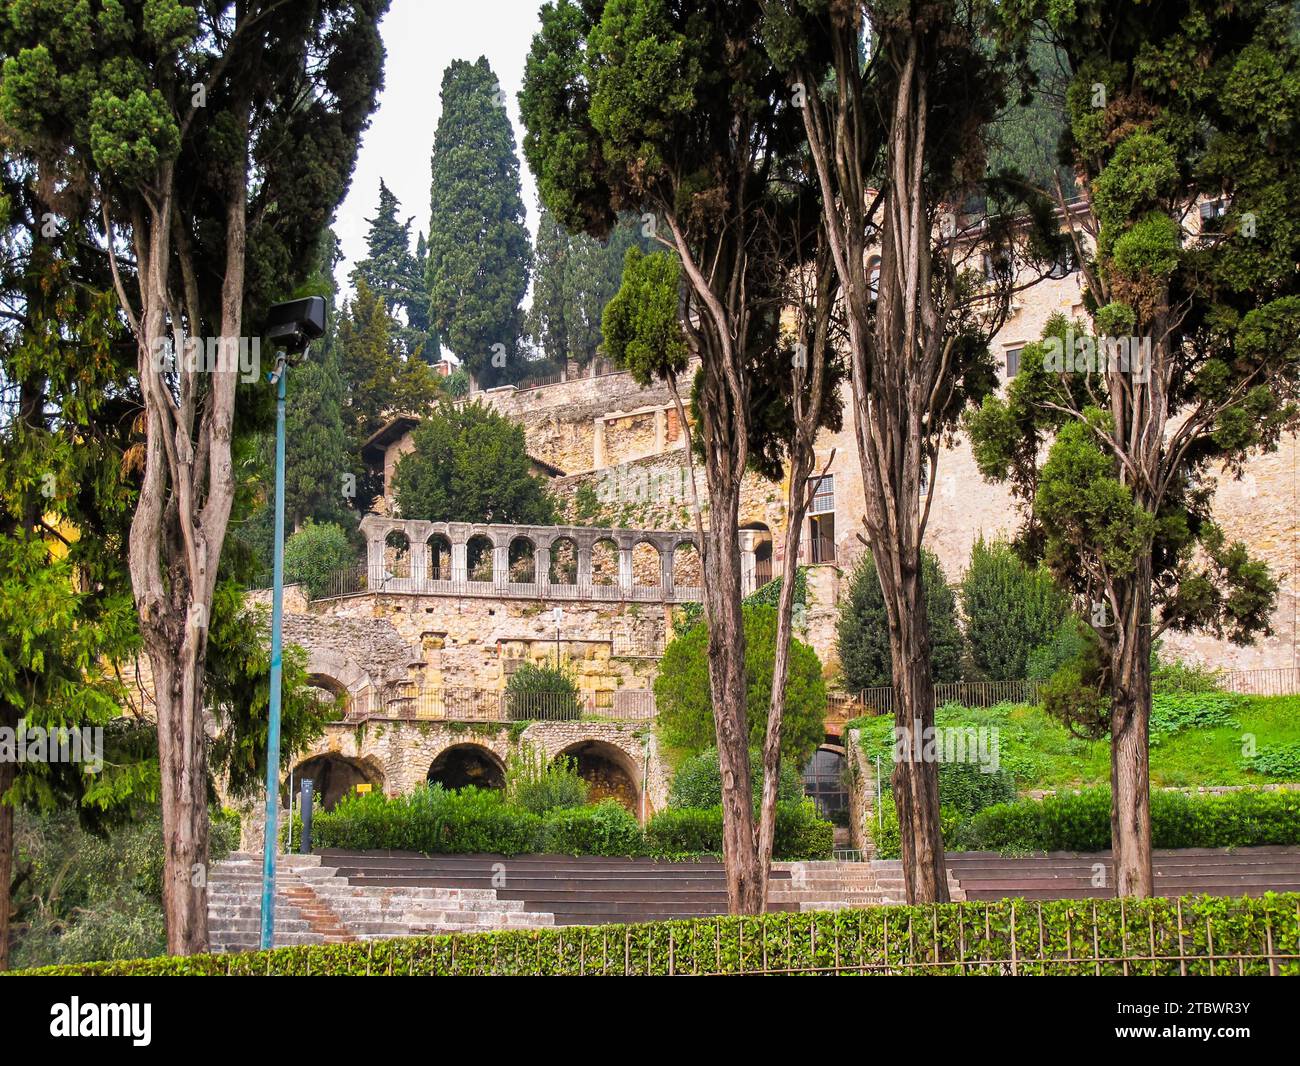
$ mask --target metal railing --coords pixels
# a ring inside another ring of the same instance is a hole
[[[607,720],[620,721],[651,721],[655,715],[654,693],[649,690],[617,690],[570,693],[510,693],[506,691],[466,687],[426,688],[414,685],[396,685],[381,691],[367,688],[353,694],[346,720],[357,722],[372,718],[417,721],[490,722]]]
[[[1173,691],[1191,692],[1219,690],[1248,695],[1277,696],[1300,694],[1300,668],[1284,667],[1231,671],[1221,671],[1190,677],[1172,686]],[[935,686],[936,707],[952,702],[969,707],[990,707],[1002,703],[1038,704],[1043,682],[1029,680],[943,683]],[[861,714],[891,714],[893,710],[893,689],[889,686],[873,686],[856,693],[856,701],[861,707]]]

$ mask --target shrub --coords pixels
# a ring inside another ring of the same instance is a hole
[[[961,597],[969,655],[979,677],[991,680],[1017,680],[1027,677],[1028,661],[1034,650],[1052,641],[1069,612],[1069,600],[1044,567],[1028,568],[1007,541],[986,543],[981,535],[972,548],[969,567],[961,583]]]
[[[574,759],[561,757],[552,762],[547,760],[544,751],[533,745],[522,745],[510,756],[506,773],[506,796],[512,804],[536,814],[542,814],[555,809],[582,807],[588,800],[589,784],[579,776]]]
[[[1288,781],[1300,781],[1300,743],[1294,743],[1266,746],[1253,754],[1242,759],[1241,764],[1244,768],[1260,774]]]
[[[719,758],[717,748],[709,748],[684,760],[675,772],[670,790],[669,808],[709,808],[720,804],[722,787]],[[794,801],[803,797],[801,770],[788,759],[782,759],[778,784],[778,799]],[[763,778],[762,755],[760,750],[751,750],[750,755],[751,777],[754,800],[756,804],[761,800]]]
[[[346,533],[340,526],[331,523],[317,524],[309,519],[298,531],[288,538],[284,550],[285,583],[299,583],[305,586],[311,597],[319,597],[327,592],[331,575],[355,565],[356,555]]]
[[[1247,698],[1238,694],[1222,692],[1160,693],[1153,696],[1150,723],[1151,744],[1158,743],[1161,739],[1186,729],[1205,729],[1224,725],[1239,729],[1239,723],[1233,714],[1244,706]]]
[[[490,853],[517,854],[536,850],[542,833],[542,819],[536,814],[506,804],[499,792],[468,787],[450,792],[435,784],[392,798],[378,792],[346,796],[330,811],[319,812],[313,818],[313,846],[320,848],[409,850],[427,853]]]
[[[547,852],[577,855],[634,856],[645,853],[645,841],[641,828],[635,817],[617,800],[610,798],[591,806],[551,810],[546,816],[543,831],[542,849]]]
[[[699,853],[720,854],[722,850],[722,809],[718,806],[705,809],[669,809],[653,817],[645,830],[649,852],[659,856],[673,857]],[[773,852],[775,859],[786,861],[829,859],[833,851],[834,825],[819,818],[814,804],[807,800],[778,802]]]
[[[716,743],[708,669],[708,632],[702,623],[680,634],[667,646],[654,687],[658,707],[657,730],[668,745],[695,754]],[[781,743],[782,757],[800,768],[825,737],[826,688],[820,661],[811,647],[792,637]],[[746,646],[747,707],[751,747],[760,747],[765,736],[775,657],[776,610],[756,604],[743,609]]]
[[[1026,661],[1026,678],[1037,681],[1047,681],[1063,667],[1080,659],[1087,652],[1089,640],[1084,623],[1072,614],[1064,619],[1046,642],[1030,651]]]
[[[1162,790],[1151,793],[1152,845],[1157,848],[1223,848],[1300,844],[1300,795],[1289,791],[1244,790],[1221,794],[1192,794]],[[1106,787],[993,806],[972,818],[968,830],[974,847],[995,850],[1099,851],[1110,847],[1110,790]]]
[[[560,666],[540,665],[526,661],[518,666],[511,675],[506,687],[508,713],[511,720],[577,721],[581,716],[582,708],[579,690],[572,676]]]
[[[885,605],[873,557],[866,551],[856,567],[850,582],[849,595],[842,601],[837,629],[837,648],[843,671],[845,686],[851,691],[892,684],[892,670]],[[932,677],[937,684],[961,680],[961,667],[964,651],[964,640],[957,624],[956,597],[947,583],[937,557],[923,549],[922,554],[922,576],[932,653]]]
[[[288,947],[266,952],[157,958],[51,967],[34,972],[50,976],[403,975],[656,975],[738,974],[766,969],[789,973],[825,974],[832,965],[844,973],[1119,975],[1295,974],[1300,968],[1294,961],[1278,962],[1275,945],[1296,943],[1300,896],[1271,894],[1263,898],[1108,899],[1045,901],[1032,907],[1030,920],[1020,900],[970,901],[939,907],[924,905],[743,916],[726,916],[622,925],[534,929]]]

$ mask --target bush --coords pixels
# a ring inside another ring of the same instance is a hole
[[[837,629],[837,648],[843,671],[845,687],[851,691],[892,684],[892,662],[885,605],[873,557],[868,551],[863,556],[851,578],[848,596],[842,601]],[[932,676],[935,683],[955,682],[961,680],[964,640],[957,624],[956,597],[947,583],[937,557],[922,549],[922,577],[932,651]]]
[[[581,716],[582,708],[580,693],[575,681],[562,667],[536,664],[525,661],[512,673],[506,687],[508,713],[511,720],[577,721]]]
[[[666,857],[674,857],[701,853],[722,854],[722,808],[718,806],[705,809],[669,809],[653,817],[646,829],[647,846],[651,854]],[[834,825],[819,818],[814,804],[808,800],[778,801],[773,853],[775,859],[786,861],[830,859],[833,849]]]
[[[1277,745],[1265,746],[1254,754],[1243,758],[1241,765],[1247,769],[1263,775],[1287,781],[1300,781],[1300,742]]]
[[[1170,791],[1154,791],[1151,796],[1152,846],[1156,848],[1225,848],[1300,844],[1300,794],[1288,791],[1243,790],[1224,794],[1192,794]],[[1100,851],[1111,847],[1109,788],[1098,788],[993,806],[977,814],[969,823],[969,838],[974,847],[993,850]]]
[[[552,762],[547,760],[544,752],[535,746],[527,744],[511,754],[506,771],[506,796],[513,805],[536,814],[544,814],[551,810],[582,807],[588,801],[589,784],[579,776],[574,760],[563,756]]]
[[[669,797],[669,808],[710,808],[720,804],[722,788],[719,758],[716,747],[707,749],[683,761],[674,774]],[[782,759],[778,784],[778,799],[795,801],[803,797],[803,787],[800,769],[788,759]],[[755,805],[761,800],[763,778],[762,755],[761,750],[751,750],[750,759],[752,787]]]
[[[635,817],[617,800],[610,798],[591,806],[552,810],[546,815],[541,849],[546,852],[576,855],[635,856],[645,853],[645,840],[640,826]]]
[[[1046,681],[1053,677],[1062,667],[1079,660],[1088,652],[1090,631],[1077,616],[1072,615],[1063,620],[1048,640],[1031,651],[1026,660],[1026,676],[1029,680]]]
[[[1037,648],[1052,641],[1069,613],[1069,600],[1044,567],[1028,568],[1008,542],[998,540],[988,544],[980,537],[972,548],[970,565],[961,583],[961,601],[966,624],[965,633],[971,660],[979,677],[990,680],[1019,680],[1028,676],[1029,657]]]
[[[700,624],[679,635],[667,646],[654,687],[658,707],[657,730],[669,746],[694,754],[716,744],[708,668],[707,626]],[[800,768],[823,739],[826,693],[820,661],[811,647],[792,637],[781,743],[782,757]],[[747,708],[751,747],[760,747],[765,736],[775,657],[776,610],[756,604],[743,609],[746,646]]]
[[[346,533],[340,526],[331,523],[317,524],[309,519],[298,531],[288,538],[284,550],[285,583],[302,583],[312,598],[324,595],[328,590],[331,575],[356,564],[356,554]]]
[[[407,850],[427,853],[487,853],[518,854],[536,850],[542,833],[542,817],[507,804],[499,792],[468,787],[450,792],[435,784],[392,798],[378,792],[346,796],[330,811],[316,812],[313,821],[313,847],[320,848]]]
[[[267,952],[171,957],[53,967],[34,972],[50,976],[421,975],[692,975],[752,973],[764,969],[788,973],[897,973],[971,975],[1207,975],[1226,972],[1225,957],[1244,975],[1297,974],[1300,964],[1276,958],[1275,944],[1294,944],[1300,932],[1300,896],[1271,894],[1263,898],[1114,899],[1045,901],[1028,909],[1018,900],[1004,900],[795,913],[773,913],[761,917],[725,916],[624,925],[552,928],[288,947]]]
[[[1246,698],[1238,694],[1221,692],[1176,693],[1156,694],[1152,699],[1152,712],[1149,725],[1151,743],[1156,744],[1162,739],[1186,729],[1206,729],[1221,726],[1240,727],[1234,714],[1246,704]]]

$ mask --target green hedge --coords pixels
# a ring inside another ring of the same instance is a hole
[[[293,947],[262,953],[173,957],[41,968],[27,974],[60,976],[309,975],[645,975],[777,973],[871,973],[1057,975],[1300,974],[1300,963],[1265,959],[1269,952],[1294,955],[1300,948],[1300,894],[1260,897],[1028,902],[1019,900],[683,920],[630,925],[555,928]]]
[[[1300,792],[1247,790],[1218,794],[1201,794],[1159,790],[1151,794],[1152,841],[1155,848],[1223,848],[1300,844]],[[962,829],[961,840],[952,844],[974,850],[1100,851],[1111,847],[1110,788],[1096,788],[989,807],[975,815]]]
[[[559,853],[581,855],[682,857],[722,851],[721,809],[664,811],[643,830],[633,815],[613,799],[589,806],[551,810],[541,816],[505,801],[499,791],[470,788],[450,792],[434,785],[392,798],[378,792],[344,797],[333,810],[313,816],[312,847],[357,850],[386,849],[427,853]],[[830,858],[834,826],[819,819],[811,801],[779,802],[774,857],[789,860]],[[294,838],[299,840],[302,826],[295,815]]]
[[[705,853],[721,854],[722,850],[722,811],[720,806],[707,809],[688,808],[667,810],[654,816],[645,829],[650,853],[669,857]],[[775,859],[788,861],[830,859],[833,847],[834,825],[819,818],[811,801],[778,801],[773,851]]]

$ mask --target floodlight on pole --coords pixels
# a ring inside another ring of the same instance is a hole
[[[273,572],[273,596],[266,774],[267,786],[261,914],[260,945],[263,950],[273,947],[276,856],[278,845],[281,694],[282,678],[283,564],[284,532],[286,383],[288,365],[304,361],[311,341],[323,336],[325,325],[325,305],[323,297],[316,296],[277,304],[268,311],[266,336],[277,352],[275,367],[267,379],[277,387],[277,409],[275,474],[276,486]]]

